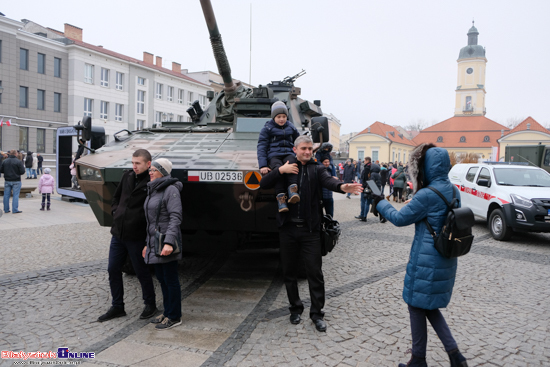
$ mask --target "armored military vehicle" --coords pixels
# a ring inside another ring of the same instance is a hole
[[[283,101],[289,109],[289,118],[303,134],[311,134],[314,141],[328,141],[329,137],[327,118],[323,117],[319,102],[312,103],[300,98],[300,88],[294,86],[295,80],[305,72],[256,88],[247,88],[232,79],[230,69],[210,1],[201,0],[202,6],[219,72],[224,81],[224,90],[216,95],[209,91],[210,104],[203,110],[197,100],[187,111],[193,122],[165,122],[160,126],[137,131],[124,131],[114,134],[114,140],[93,153],[82,157],[77,163],[77,172],[79,184],[100,224],[108,227],[112,224],[111,207],[112,197],[124,171],[132,169],[131,158],[133,152],[141,148],[149,150],[154,158],[168,158],[173,164],[172,175],[183,183],[182,200],[183,213],[182,228],[184,251],[191,252],[214,251],[245,247],[277,246],[277,230],[275,218],[277,210],[274,191],[259,189],[260,177],[257,156],[257,143],[260,131],[270,118],[271,106],[275,101]]]

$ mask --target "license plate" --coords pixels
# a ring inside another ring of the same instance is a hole
[[[243,183],[243,173],[239,171],[188,171],[188,182],[218,182],[239,183]]]

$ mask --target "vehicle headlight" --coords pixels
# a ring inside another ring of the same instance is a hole
[[[532,207],[534,205],[533,204],[532,200],[521,196],[516,194],[511,194],[511,198],[514,204],[521,207],[528,208]]]
[[[81,166],[79,166],[79,178],[80,180],[89,181],[102,181],[101,172],[98,170],[93,168]]]

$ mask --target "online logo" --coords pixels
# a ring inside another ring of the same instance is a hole
[[[62,359],[91,359],[95,358],[95,352],[72,352],[66,347],[61,347],[63,348],[58,348],[57,353],[57,358]]]

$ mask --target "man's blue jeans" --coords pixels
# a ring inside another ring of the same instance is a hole
[[[13,212],[18,212],[18,201],[21,188],[22,184],[21,181],[5,181],[4,188],[4,211],[6,212],[10,211],[9,202],[10,195],[13,193]]]
[[[367,217],[370,207],[370,206],[372,203],[372,199],[367,199],[367,195],[364,193],[362,193],[361,196],[361,210],[360,217],[365,218]]]
[[[26,172],[27,178],[31,178],[32,176],[32,168],[26,168]]]

